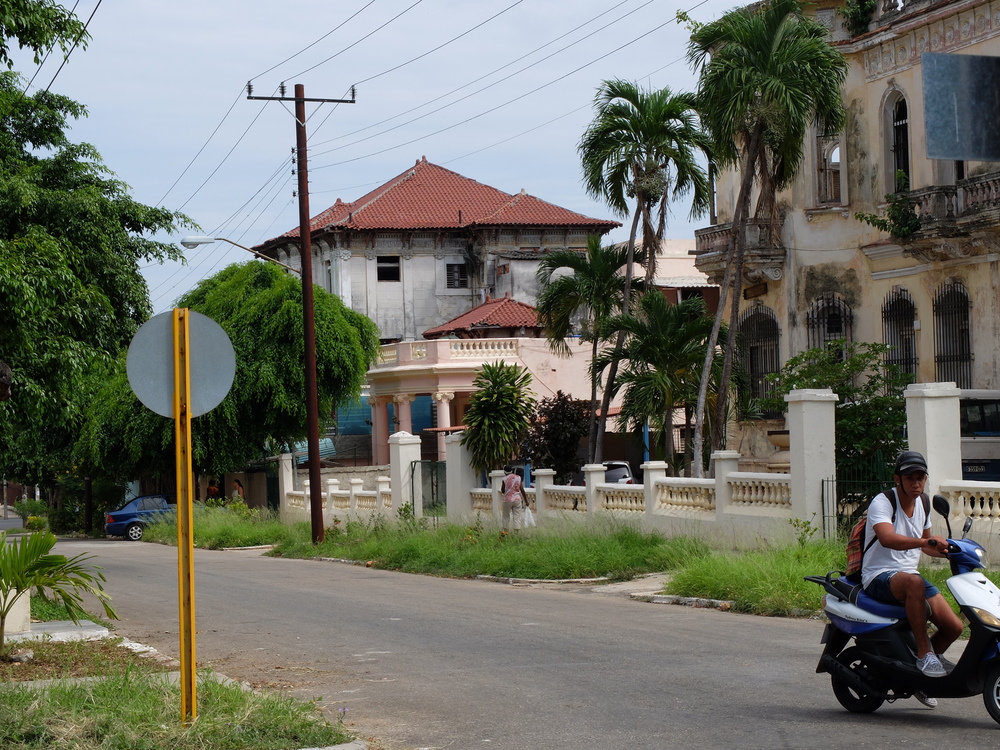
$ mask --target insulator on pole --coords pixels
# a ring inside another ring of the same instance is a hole
[[[248,81],[246,87],[247,92],[247,96],[252,96],[253,90],[253,85],[251,81]]]

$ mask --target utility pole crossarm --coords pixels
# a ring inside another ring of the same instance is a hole
[[[249,100],[276,101],[305,102],[326,103],[342,103],[351,104],[356,103],[355,98],[347,99],[335,99],[284,97],[271,97],[253,96],[249,95],[245,98]]]

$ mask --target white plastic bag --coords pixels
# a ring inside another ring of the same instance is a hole
[[[524,524],[525,528],[537,526],[534,517],[534,516],[529,506],[525,505],[524,514]]]

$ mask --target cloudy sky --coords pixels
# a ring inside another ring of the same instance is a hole
[[[678,9],[704,23],[738,4],[730,0],[291,0],[279,3],[262,0],[79,0],[76,10],[93,37],[87,50],[76,50],[61,71],[55,54],[38,69],[26,55],[15,56],[16,67],[38,90],[48,86],[88,106],[89,117],[74,124],[71,139],[91,143],[139,201],[183,211],[207,233],[251,246],[298,225],[292,158],[295,130],[290,103],[247,101],[245,86],[252,80],[256,96],[277,95],[279,84],[304,84],[306,97],[344,99],[356,86],[356,104],[308,104],[310,212],[314,216],[340,198],[348,202],[406,170],[420,157],[506,192],[521,191],[596,218],[617,218],[583,191],[576,145],[592,116],[592,99],[601,79],[620,78],[679,91],[694,89],[694,75],[685,59],[687,30],[673,20]],[[249,254],[219,242],[187,252],[188,264],[145,268],[156,312],[169,308],[176,297],[229,263],[251,259]],[[687,238],[707,220],[688,221],[688,205],[675,205],[667,236]],[[626,239],[624,227],[611,238]]]

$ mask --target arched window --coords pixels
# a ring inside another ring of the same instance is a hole
[[[777,319],[770,309],[762,305],[755,305],[741,315],[738,325],[739,350],[744,370],[748,376],[751,395],[756,398],[761,398],[773,392],[774,387],[767,379],[767,375],[780,371],[779,352],[779,331]],[[776,416],[765,413],[765,417]]]
[[[908,127],[908,108],[905,98],[900,96],[893,104],[891,110],[892,117],[891,124],[891,143],[893,172],[889,181],[889,192],[897,192],[902,189],[910,189],[910,181],[909,142]],[[905,177],[905,187],[899,183],[900,173]]]
[[[935,379],[939,382],[955,382],[959,388],[972,388],[972,356],[970,322],[971,301],[964,285],[959,280],[949,280],[938,289],[934,301],[935,367]]]
[[[818,140],[818,154],[819,158],[818,185],[817,197],[820,204],[842,204],[841,187],[841,151],[839,137],[830,137],[820,136]]]
[[[821,295],[816,299],[807,314],[808,343],[810,348],[825,346],[832,341],[845,339],[849,342],[853,340],[853,314],[848,304],[831,291]]]
[[[915,325],[916,311],[911,297],[905,289],[896,288],[887,296],[882,308],[883,333],[884,343],[892,348],[885,354],[885,363],[899,366],[902,371],[909,373],[916,377],[917,358],[915,348]]]

